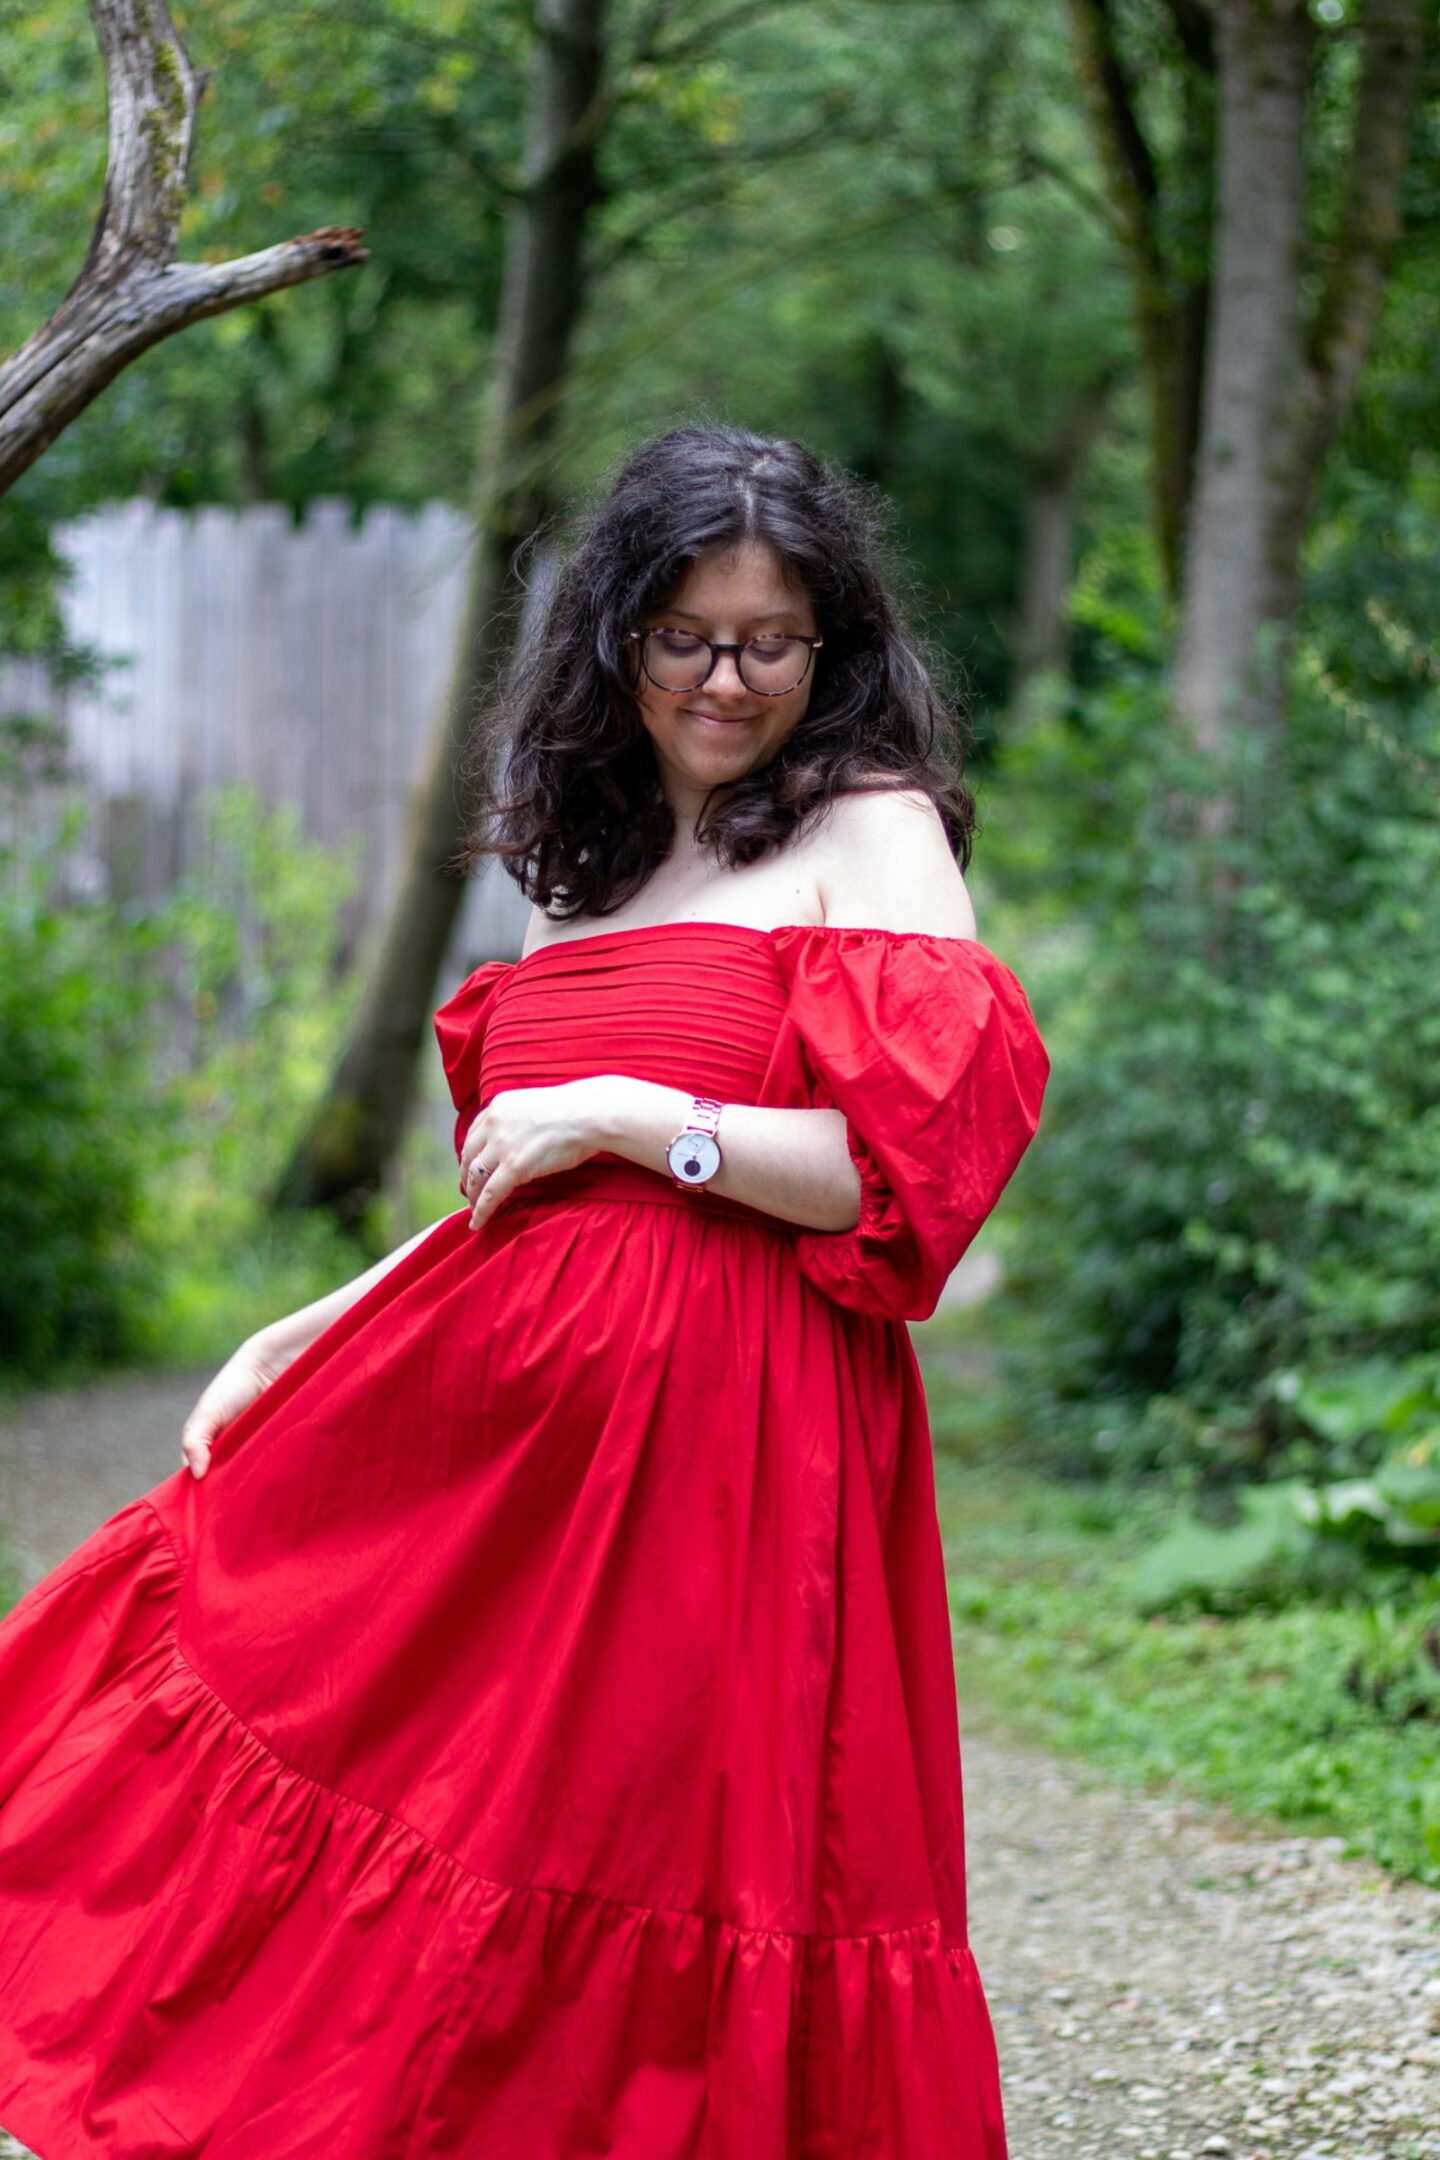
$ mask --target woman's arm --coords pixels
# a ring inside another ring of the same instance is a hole
[[[501,1091],[472,1124],[461,1151],[461,1189],[471,1210],[470,1229],[481,1229],[514,1189],[533,1178],[570,1167],[602,1152],[620,1155],[670,1178],[665,1149],[689,1118],[694,1098],[684,1090],[620,1074],[606,1074],[536,1088]],[[833,1108],[772,1108],[737,1103],[725,1105],[718,1134],[723,1160],[710,1189],[800,1226],[817,1229],[852,1229],[859,1220],[860,1181],[849,1151],[844,1114]],[[478,1174],[482,1154],[486,1156],[484,1177]]]
[[[207,1475],[215,1437],[256,1400],[313,1341],[438,1226],[432,1224],[351,1282],[294,1313],[266,1325],[244,1340],[208,1384],[182,1426],[181,1453],[195,1478]]]
[[[724,1106],[716,1136],[722,1152],[722,1167],[704,1188],[803,1227],[824,1230],[853,1229],[859,1217],[860,1181],[848,1149],[844,1114],[837,1109],[786,1109],[731,1103]],[[621,1075],[606,1075],[587,1083],[594,1092],[597,1146],[670,1177],[664,1151],[689,1118],[694,1098],[686,1091]]]

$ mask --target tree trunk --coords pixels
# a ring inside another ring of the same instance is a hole
[[[277,1206],[326,1205],[345,1225],[358,1225],[403,1137],[420,1048],[428,1039],[435,989],[466,887],[448,868],[465,834],[470,806],[460,798],[455,769],[475,707],[508,654],[519,597],[513,558],[550,508],[546,451],[584,298],[587,215],[599,198],[595,142],[605,105],[602,93],[604,0],[545,0],[538,13],[528,115],[525,181],[509,212],[497,355],[483,429],[474,509],[475,539],[466,604],[448,690],[412,806],[404,870],[352,1035],[328,1091],[274,1195]]]
[[[1207,347],[1200,457],[1186,547],[1183,614],[1175,681],[1176,713],[1202,751],[1221,750],[1233,728],[1273,730],[1279,707],[1279,651],[1258,652],[1262,627],[1278,642],[1293,616],[1298,563],[1295,547],[1276,544],[1287,531],[1301,469],[1303,347],[1300,284],[1305,225],[1304,126],[1315,31],[1302,0],[1219,0],[1218,182],[1212,305]]]
[[[179,329],[268,293],[366,260],[358,230],[329,227],[225,264],[187,264],[174,261],[195,115],[207,78],[192,68],[162,0],[92,0],[92,14],[106,72],[108,111],[108,159],[103,200],[84,263],[75,284],[52,316],[0,368],[0,497],[7,491],[91,401],[138,355]]]
[[[1362,21],[1363,54],[1340,208],[1322,287],[1307,326],[1302,315],[1302,259],[1306,222],[1303,131],[1315,33],[1302,0],[1219,0],[1220,98],[1213,308],[1208,341],[1201,456],[1188,538],[1175,691],[1177,716],[1201,751],[1221,752],[1237,729],[1273,742],[1283,722],[1285,670],[1297,601],[1302,548],[1323,464],[1350,404],[1373,330],[1399,223],[1400,187],[1423,55],[1424,0],[1387,0],[1384,19]],[[1222,832],[1233,822],[1233,805],[1219,794],[1206,803],[1206,829]]]
[[[1066,610],[1071,585],[1077,496],[1112,385],[1107,377],[1088,385],[1071,405],[1053,442],[1031,462],[1025,500],[1025,531],[1009,703],[1013,716],[1022,713],[1029,684],[1038,673],[1068,669],[1070,641]]]
[[[1115,0],[1070,0],[1071,19],[1101,159],[1129,263],[1150,414],[1152,514],[1161,560],[1172,593],[1180,588],[1185,524],[1200,431],[1201,396],[1211,291],[1202,247],[1183,244],[1194,221],[1191,203],[1203,203],[1213,156],[1211,81],[1214,66],[1213,33],[1209,11],[1192,0],[1169,0],[1181,53],[1179,82],[1180,140],[1174,156],[1180,180],[1168,180],[1141,127],[1135,79],[1123,53]]]

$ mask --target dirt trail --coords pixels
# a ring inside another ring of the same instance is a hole
[[[209,1366],[180,1374],[133,1373],[28,1397],[21,1406],[0,1407],[0,1516],[11,1558],[19,1569],[22,1589],[29,1588],[122,1506],[184,1466],[179,1444],[182,1424],[216,1367]]]
[[[1440,1896],[1339,1856],[1334,1841],[1272,1835],[1192,1801],[1126,1794],[1083,1767],[1019,1744],[962,1707],[971,1934],[997,2031],[1013,2160],[1440,2160]],[[180,1467],[179,1429],[209,1370],[158,1379],[143,1374],[39,1398],[0,1415],[0,1506],[28,1586],[117,1508]],[[0,2132],[0,2160],[22,2152]]]

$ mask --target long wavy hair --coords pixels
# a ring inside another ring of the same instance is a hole
[[[449,867],[467,872],[491,854],[552,920],[604,917],[633,896],[667,857],[675,826],[636,696],[636,663],[624,633],[667,603],[700,553],[758,540],[773,548],[791,588],[808,592],[823,639],[807,710],[769,761],[707,795],[694,830],[722,866],[737,868],[779,848],[836,795],[878,785],[921,789],[932,797],[961,868],[969,863],[976,807],[962,776],[967,722],[962,700],[936,691],[940,665],[910,626],[897,596],[907,581],[884,495],[799,444],[724,426],[685,425],[653,439],[628,458],[596,504],[577,513],[568,531],[542,533],[561,559],[552,588],[515,644],[511,662],[477,714],[461,769],[461,783],[482,809]]]

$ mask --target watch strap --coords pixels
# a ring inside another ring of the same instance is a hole
[[[723,1103],[713,1098],[696,1096],[693,1100],[690,1114],[682,1130],[687,1132],[696,1131],[703,1132],[713,1136],[716,1130]]]

